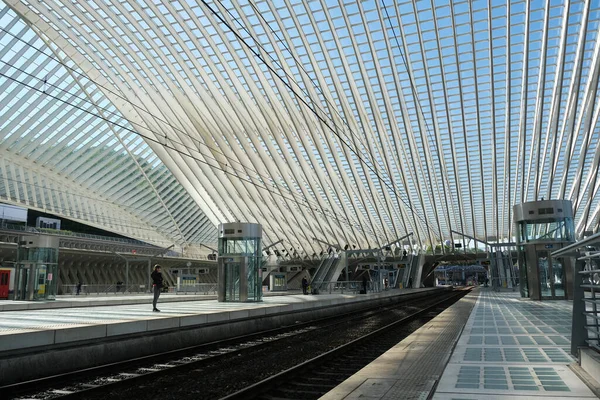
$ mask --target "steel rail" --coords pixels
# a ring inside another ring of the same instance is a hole
[[[320,365],[333,358],[335,358],[352,349],[365,343],[391,329],[407,323],[429,312],[444,303],[456,297],[466,295],[471,289],[452,293],[447,297],[412,314],[363,336],[311,359],[247,387],[230,395],[221,398],[220,400],[246,400],[255,398],[284,383],[288,383],[295,377],[311,369],[316,365]]]

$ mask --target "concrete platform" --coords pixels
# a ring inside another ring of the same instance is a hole
[[[152,302],[153,294],[135,294],[131,295],[125,294],[114,294],[116,295],[92,296],[58,296],[56,300],[52,301],[26,301],[4,300],[0,301],[0,312],[7,311],[37,310],[50,309],[85,307],[117,305],[148,304]],[[212,300],[216,299],[216,295],[178,295],[169,293],[161,294],[160,302],[176,302],[206,300]]]
[[[262,303],[219,303],[215,300],[167,302],[159,301],[160,313],[152,312],[151,298],[144,304],[116,305],[11,311],[0,312],[0,385],[43,376],[46,370],[50,369],[57,373],[79,368],[176,349],[216,340],[292,324],[299,320],[308,320],[380,304],[385,305],[399,296],[425,295],[429,292],[445,289],[428,288],[424,289],[397,289],[369,295],[340,294],[265,296]]]
[[[462,331],[477,300],[477,290],[467,295],[426,324],[367,366],[326,394],[320,399],[330,400],[353,399],[427,399],[432,391],[452,353],[453,347],[458,340]]]
[[[489,289],[480,289],[466,296],[367,366],[321,398],[326,400],[381,399],[486,400],[542,399],[546,400],[571,399],[596,399],[595,395],[567,366],[575,361],[569,354],[572,305],[571,301],[557,301],[537,302],[521,299],[518,293],[493,292]]]
[[[80,295],[82,296],[71,295],[57,296],[56,300],[52,301],[24,301],[0,300],[0,312],[7,311],[35,310],[65,308],[87,307],[117,305],[146,304],[152,303],[153,293],[127,294],[121,294],[97,295]],[[171,302],[179,302],[205,300],[216,300],[217,296],[213,294],[186,294],[164,293],[160,297],[160,303]],[[282,296],[301,293],[299,289],[298,291],[280,292],[268,292],[262,293],[264,297]]]
[[[507,293],[482,290],[481,294],[433,396],[433,400],[468,399],[492,399],[496,400],[511,399],[595,399],[596,397],[584,383],[567,366],[575,361],[569,353],[572,310],[572,301],[553,301],[537,302],[521,299],[516,292]]]

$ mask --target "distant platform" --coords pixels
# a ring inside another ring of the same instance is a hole
[[[133,294],[120,293],[118,294],[96,295],[63,295],[57,296],[56,300],[50,301],[28,301],[0,300],[0,312],[6,311],[35,310],[65,308],[88,307],[115,305],[147,304],[152,303],[153,298],[153,294],[149,293]],[[206,300],[217,300],[216,294],[186,294],[164,293],[160,297],[160,303],[175,302],[180,302]],[[301,294],[300,290],[296,291],[276,291],[263,293],[263,297],[282,296],[296,294]]]
[[[0,301],[0,312],[5,311],[39,310],[48,309],[88,307],[116,305],[148,304],[152,302],[153,295],[149,293],[145,294],[115,294],[105,295],[57,296],[57,299],[52,301],[30,301],[4,300]],[[216,299],[216,295],[210,295],[190,294],[180,295],[169,293],[163,293],[160,298],[160,302],[177,302],[192,301]]]
[[[44,376],[50,372],[54,374],[127,359],[164,351],[170,351],[207,342],[293,324],[299,321],[335,315],[344,312],[352,312],[361,308],[388,304],[399,297],[423,296],[430,292],[448,290],[441,288],[424,288],[420,289],[397,289],[363,295],[358,294],[280,295],[265,296],[261,303],[220,303],[214,300],[175,301],[184,300],[187,296],[174,296],[169,303],[162,296],[157,306],[162,312],[152,312],[151,297],[144,298],[145,304],[112,305],[9,311],[0,312],[0,384],[7,384]]]
[[[393,296],[441,289],[428,288],[424,289],[399,289],[365,295],[351,294],[327,294],[313,295],[291,294],[265,295],[261,303],[220,303],[215,300],[188,295],[161,295],[158,305],[160,313],[152,311],[152,297],[148,295],[129,296],[94,299],[73,299],[43,303],[27,302],[16,302],[16,306],[32,307],[38,304],[43,305],[45,309],[26,308],[19,310],[1,312],[0,322],[0,352],[37,346],[43,346],[74,341],[105,338],[125,334],[140,333],[163,329],[183,327],[222,321],[226,321],[277,313],[293,312],[302,309],[324,307],[382,297]],[[75,303],[76,307],[65,307],[70,303]],[[89,304],[90,302],[106,303],[102,305]]]

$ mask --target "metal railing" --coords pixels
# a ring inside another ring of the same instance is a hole
[[[212,294],[217,295],[217,283],[196,283],[189,285],[182,285],[173,289],[176,294],[202,294],[207,295]]]
[[[0,220],[0,230],[37,234],[43,233],[61,237],[66,239],[71,238],[87,240],[94,242],[102,242],[111,244],[118,244],[132,247],[141,252],[139,256],[147,256],[147,253],[154,254],[162,248],[139,240],[82,233],[65,230],[59,230],[48,228],[38,228],[22,225],[8,223],[4,220]],[[191,249],[188,253],[174,250],[166,250],[162,256],[169,257],[185,258],[192,260],[200,260],[215,261],[209,259],[208,255],[195,252]]]
[[[600,301],[600,259],[600,251],[596,250],[600,244],[600,232],[589,237],[551,253],[552,257],[571,257],[575,259],[573,278],[573,314],[571,338],[571,354],[579,358],[579,348],[588,347],[600,352],[600,316],[598,308]]]
[[[584,269],[577,272],[581,275],[581,284],[580,286],[583,290],[583,297],[581,300],[584,304],[584,309],[583,314],[585,317],[585,323],[584,327],[587,335],[585,342],[590,347],[600,351],[600,316],[598,306],[600,303],[600,270],[600,254],[586,254],[577,261],[585,261]]]
[[[345,294],[343,293],[358,294],[362,288],[362,282],[358,281],[332,281],[330,282],[319,282],[319,286],[318,293],[321,294],[327,293],[330,294]],[[371,290],[370,281],[367,290]]]
[[[0,228],[13,231],[18,231],[34,233],[45,233],[53,235],[69,237],[73,237],[85,239],[89,239],[122,243],[146,247],[157,248],[157,247],[141,241],[133,239],[121,238],[74,232],[66,230],[60,230],[48,228],[39,228],[8,223],[3,220],[0,223]]]
[[[59,295],[76,295],[85,296],[94,295],[98,296],[103,295],[113,295],[134,294],[149,293],[147,285],[143,284],[132,284],[127,287],[125,285],[107,284],[82,284],[78,295],[78,285],[61,285],[59,288]]]

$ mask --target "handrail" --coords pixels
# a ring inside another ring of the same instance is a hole
[[[155,251],[164,250],[163,248],[135,239],[122,238],[75,232],[63,230],[57,230],[49,228],[37,228],[7,223],[4,221],[0,221],[0,229],[9,231],[24,232],[34,234],[44,233],[50,235],[57,236],[61,238],[68,238],[85,239],[110,243],[127,245],[141,249],[145,252],[148,251]],[[169,250],[163,255],[169,257],[185,258],[193,260],[203,260],[214,261],[208,260],[208,256],[199,254],[193,255],[186,254],[175,250]],[[149,254],[138,254],[141,256],[146,256]]]
[[[588,246],[597,242],[600,242],[600,232],[579,241],[567,246],[550,253],[552,257],[557,257],[565,255],[584,246]]]
[[[75,232],[66,230],[59,230],[48,228],[37,228],[7,223],[2,220],[0,227],[5,229],[24,232],[39,233],[43,232],[49,234],[64,237],[69,237],[84,238],[114,242],[133,244],[145,247],[158,247],[135,239],[122,238],[107,236]]]
[[[598,306],[600,299],[600,286],[598,276],[600,269],[600,253],[595,249],[587,249],[600,243],[600,232],[550,253],[552,257],[570,257],[573,261],[574,265],[572,277],[573,291],[573,305],[571,337],[571,354],[579,358],[579,347],[589,347],[600,351],[600,346],[597,339],[600,338],[600,327],[595,325],[593,330],[588,324],[588,317],[600,321],[600,310]]]
[[[128,286],[112,284],[82,284],[80,288],[79,294],[77,294],[77,289],[79,285],[75,284],[64,284],[59,286],[62,295],[82,295],[80,296],[97,295],[122,294],[129,293],[144,293],[148,292],[146,284],[136,283]]]
[[[589,258],[585,259],[579,259],[579,264],[585,263],[584,269],[580,271],[576,271],[581,278],[581,282],[579,286],[583,290],[579,300],[585,303],[582,310],[583,318],[578,320],[576,328],[575,322],[573,328],[579,329],[579,335],[583,329],[587,334],[583,338],[586,344],[590,347],[600,350],[600,346],[598,342],[600,335],[600,326],[596,325],[589,325],[586,318],[592,318],[598,322],[600,319],[600,309],[598,308],[600,289],[600,284],[594,279],[600,271],[598,268],[598,261],[600,261],[600,254],[596,254],[598,260],[594,260]],[[574,314],[574,321],[576,320]]]
[[[174,291],[177,294],[200,293],[201,292],[207,295],[211,293],[217,294],[217,283],[196,283],[188,285],[180,285],[179,287],[175,287]]]
[[[362,288],[362,282],[358,281],[323,281],[320,286],[321,290],[320,293],[327,293],[331,294],[334,293],[338,293],[342,294],[345,293],[349,293],[358,294]],[[373,290],[372,284],[369,280],[367,290]]]

